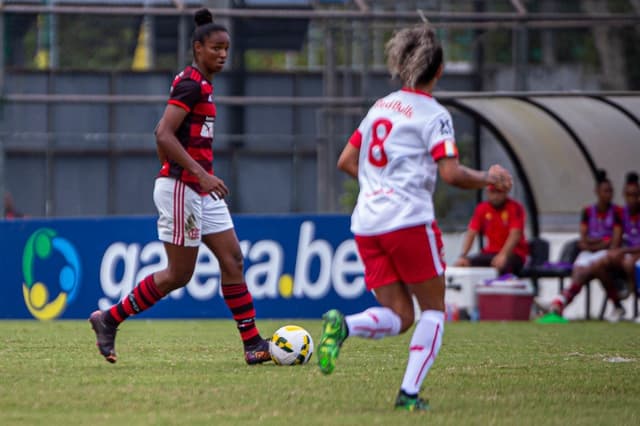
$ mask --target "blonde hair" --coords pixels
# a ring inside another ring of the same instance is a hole
[[[427,83],[433,79],[443,61],[443,52],[432,27],[427,23],[403,29],[395,33],[391,39],[386,43],[387,66],[393,78],[399,77],[403,84],[414,89],[418,85]]]

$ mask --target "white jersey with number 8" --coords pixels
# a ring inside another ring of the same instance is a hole
[[[352,217],[351,231],[358,235],[376,235],[399,229],[434,221],[434,211],[432,199],[437,179],[437,161],[444,157],[458,157],[451,117],[448,111],[428,93],[405,88],[378,100],[371,108],[348,142],[360,149],[358,172],[360,191]]]

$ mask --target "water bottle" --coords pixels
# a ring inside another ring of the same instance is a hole
[[[454,304],[447,303],[445,306],[446,310],[445,315],[445,319],[448,321],[457,321],[460,319],[458,306]]]
[[[470,321],[477,321],[480,319],[479,310],[477,307],[475,307],[471,309],[470,316]]]

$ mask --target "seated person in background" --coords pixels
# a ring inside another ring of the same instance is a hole
[[[625,311],[620,301],[636,290],[635,264],[640,258],[640,185],[637,173],[630,171],[627,175],[623,192],[625,200],[625,205],[622,209],[622,247],[609,250],[608,255],[594,265],[594,274],[602,282],[608,297],[615,305],[612,321],[618,321],[624,317]],[[624,286],[617,285],[621,281]]]
[[[21,218],[25,216],[16,210],[14,204],[13,197],[11,193],[7,191],[4,195],[4,218],[7,219]]]
[[[595,191],[597,202],[584,208],[582,214],[580,226],[580,238],[578,244],[580,251],[573,265],[571,285],[563,291],[552,300],[550,310],[560,315],[566,306],[569,305],[585,284],[595,277],[601,270],[602,264],[598,262],[606,258],[608,249],[620,247],[622,234],[621,215],[621,208],[612,203],[613,193],[613,187],[604,170],[598,170]]]
[[[461,257],[455,262],[455,266],[490,266],[495,267],[500,275],[511,273],[517,275],[522,269],[528,254],[528,246],[524,236],[525,212],[524,207],[518,202],[508,197],[508,192],[498,190],[490,184],[487,188],[487,200],[478,204],[470,221],[467,232],[463,240]],[[472,256],[467,256],[476,237],[479,233],[485,236],[487,243],[482,252]]]

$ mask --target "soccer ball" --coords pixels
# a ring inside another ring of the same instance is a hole
[[[313,341],[310,335],[304,328],[294,325],[286,325],[277,330],[273,335],[269,346],[272,360],[278,365],[298,365],[307,363],[311,357],[314,349]]]

